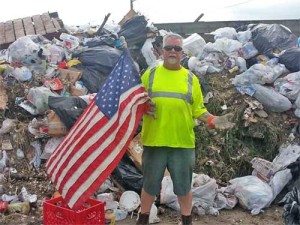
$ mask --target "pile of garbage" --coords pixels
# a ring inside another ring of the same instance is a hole
[[[199,127],[195,128],[198,134],[197,145],[198,172],[216,178],[219,187],[212,188],[218,195],[222,193],[226,195],[231,194],[238,199],[238,203],[244,208],[250,210],[252,214],[257,214],[264,208],[269,207],[285,187],[289,186],[289,191],[294,185],[294,180],[298,179],[299,173],[292,174],[289,166],[299,160],[299,123],[298,106],[300,87],[297,80],[300,74],[300,49],[297,45],[297,37],[287,28],[278,24],[258,24],[236,29],[228,27],[219,29],[213,32],[215,43],[206,43],[197,33],[185,40],[188,55],[186,60],[188,68],[192,70],[202,82],[202,90],[206,91],[207,106],[210,111],[218,115],[230,112],[235,112],[236,127],[226,133],[220,134]],[[200,201],[202,208],[206,209],[203,214],[213,214],[213,209],[218,209],[218,197],[213,196],[211,200],[217,201],[207,207],[205,200]],[[222,196],[221,199],[227,199],[221,204],[226,208],[231,208],[232,198]],[[297,212],[289,217],[297,216]],[[210,184],[210,180],[207,181],[205,185]],[[199,208],[195,211],[199,213]]]
[[[183,46],[185,54],[181,64],[195,73],[199,78],[208,110],[213,114],[220,115],[233,112],[235,116],[236,127],[229,131],[219,132],[200,125],[195,127],[196,136],[196,152],[197,162],[192,187],[195,198],[193,212],[199,215],[207,214],[218,215],[220,209],[231,209],[239,204],[253,214],[257,214],[271,205],[278,195],[297,176],[288,167],[299,159],[300,153],[299,143],[300,91],[300,49],[297,45],[297,37],[285,27],[279,24],[254,24],[236,29],[231,27],[221,28],[213,32],[215,43],[207,42],[196,33],[185,38]],[[37,218],[41,219],[43,201],[47,198],[52,198],[56,190],[50,182],[44,170],[45,163],[101,87],[116,63],[122,51],[121,36],[125,37],[132,56],[141,74],[148,68],[156,65],[161,62],[162,39],[167,31],[157,29],[143,16],[136,16],[121,25],[108,25],[88,31],[62,33],[59,39],[49,40],[39,35],[29,35],[18,39],[0,54],[0,94],[1,124],[0,135],[2,144],[0,162],[0,189],[1,195],[0,212],[9,214],[15,212],[26,214],[33,213]],[[134,193],[140,194],[143,178],[140,168],[126,154],[112,174],[93,196],[106,203],[106,210],[112,210],[118,219],[122,220],[131,212],[138,210],[138,204],[130,207],[131,201],[122,206],[122,194],[138,197]],[[165,176],[158,202],[179,211],[178,203],[172,190],[172,182],[170,176]],[[157,209],[154,204],[151,216],[153,223],[158,222]],[[142,152],[142,144],[134,144],[133,149],[138,153]]]

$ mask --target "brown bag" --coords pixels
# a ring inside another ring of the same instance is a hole
[[[49,110],[47,114],[48,124],[48,136],[55,137],[61,137],[66,135],[67,133],[67,129],[63,122],[62,122],[57,114],[53,110]]]
[[[70,84],[69,87],[69,91],[72,97],[73,96],[82,96],[86,94],[80,89],[75,87],[74,85]]]
[[[62,83],[69,82],[73,84],[81,78],[82,74],[82,72],[81,71],[74,68],[68,69],[63,69],[59,68],[59,78],[64,82]]]

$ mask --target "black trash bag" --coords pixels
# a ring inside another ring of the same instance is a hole
[[[249,25],[248,24],[244,24],[240,26],[239,26],[236,28],[235,28],[237,32],[241,32],[245,31],[249,29]]]
[[[101,88],[109,75],[110,74],[106,72],[102,72],[100,68],[96,66],[85,66],[81,64],[74,66],[81,71],[82,71],[82,76],[80,80],[81,81],[83,82],[85,87],[87,88],[90,93],[98,93],[98,92]]]
[[[104,45],[96,47],[90,48],[89,48],[83,51],[81,50],[79,51],[75,51],[72,55],[73,58],[78,58],[79,61],[85,66],[95,66],[100,68],[104,72],[110,72],[115,65],[119,58],[122,52],[120,50]]]
[[[87,106],[87,103],[81,98],[76,96],[66,97],[59,97],[49,96],[48,98],[48,102],[49,108],[53,110],[59,117],[68,129],[70,129],[74,124],[80,116]]]
[[[184,55],[181,59],[180,63],[181,65],[182,66],[187,69],[189,69],[188,65],[189,57],[186,55]]]
[[[148,65],[145,58],[144,57],[141,51],[141,48],[137,46],[133,46],[128,48],[133,59],[139,66],[139,68],[142,75],[147,69],[148,67]]]
[[[126,155],[124,155],[124,156],[115,169],[112,173],[113,177],[117,177],[116,178],[124,188],[125,190],[129,190],[137,192],[139,194],[141,193],[143,182],[143,176],[141,172],[137,169],[131,159]]]
[[[97,36],[104,36],[108,35],[111,36],[115,39],[116,39],[118,38],[117,33],[114,32],[109,30],[104,27],[102,27],[102,29],[97,31],[95,34]]]
[[[82,71],[82,76],[80,80],[83,81],[85,87],[92,93],[97,93],[101,88],[104,82],[116,64],[122,52],[119,50],[105,45],[87,49],[85,51],[77,52],[73,53],[73,57],[79,59],[81,63],[73,67]]]
[[[296,72],[300,71],[300,48],[296,47],[292,48],[290,48],[284,51],[279,57],[279,63],[284,64],[287,69],[292,72]]]
[[[284,197],[278,204],[281,206],[283,205],[284,207],[283,216],[285,225],[300,225],[300,192],[298,187],[294,187],[292,191],[287,193]]]
[[[118,33],[118,37],[124,36],[128,46],[137,45],[143,45],[147,38],[147,34],[150,30],[150,28],[146,26],[148,23],[144,16],[136,16],[128,20],[122,25],[120,30]]]
[[[255,64],[259,63],[257,61],[257,56],[253,56],[255,57],[252,57],[246,60],[246,67],[249,68]]]
[[[288,183],[287,187],[288,191],[292,191],[294,187],[296,187],[300,188],[300,157],[298,157],[296,161],[290,164],[285,168],[290,169],[292,176],[292,180]],[[300,132],[299,128],[300,130],[299,124],[296,124],[296,128],[295,126],[292,131],[294,134],[294,129],[298,130],[298,132]]]
[[[278,53],[289,48],[298,46],[297,45],[297,39],[296,35],[291,32],[288,28],[282,25],[278,24],[259,24],[257,25],[252,27],[250,31],[251,31],[252,35],[252,40],[254,45],[259,52],[259,54],[266,55],[269,57],[274,57],[274,52]]]
[[[300,174],[300,157],[298,157],[296,161],[292,163],[287,166],[288,167],[286,168],[291,170],[292,177],[294,181],[295,180],[299,178]]]
[[[203,96],[206,96],[207,94],[210,90],[209,84],[208,83],[205,77],[205,76],[202,75],[197,73],[198,72],[192,71],[197,77],[199,80],[199,84],[200,82],[201,89]],[[181,60],[180,64],[185,68],[189,70],[188,64],[189,58],[188,56],[184,55],[181,59]]]
[[[206,96],[210,91],[210,86],[206,79],[206,76],[200,75],[201,76],[196,76],[199,78],[201,89],[203,96]]]
[[[83,44],[84,46],[88,46],[90,48],[98,46],[105,45],[112,47],[116,46],[115,45],[115,42],[116,40],[113,35],[105,35],[101,36],[97,36],[92,38],[86,38]]]

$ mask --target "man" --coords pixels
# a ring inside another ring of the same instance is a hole
[[[182,219],[182,225],[192,225],[192,219],[191,213],[192,209],[192,198],[191,185],[193,170],[195,162],[195,137],[193,129],[195,124],[194,119],[198,119],[208,124],[211,128],[222,129],[226,129],[232,127],[232,123],[228,122],[227,117],[218,117],[211,114],[205,108],[199,82],[196,76],[180,65],[180,61],[183,54],[183,41],[181,36],[177,34],[172,33],[165,36],[163,40],[163,64],[148,70],[143,74],[142,79],[143,84],[148,91],[151,102],[148,112],[143,116],[142,133],[142,141],[144,148],[142,157],[143,177],[143,187],[141,195],[141,212],[136,225],[141,225],[148,224],[150,210],[155,198],[160,192],[160,186],[166,169],[168,169],[173,182],[174,192],[178,198]]]

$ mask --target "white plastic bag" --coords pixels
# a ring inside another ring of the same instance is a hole
[[[41,62],[41,60],[38,55],[39,49],[40,51],[40,46],[32,41],[32,40],[29,36],[25,36],[19,38],[9,46],[8,50],[8,54],[9,62],[12,64],[19,64],[30,65],[32,64]]]
[[[27,67],[23,66],[19,68],[15,68],[12,72],[12,74],[17,80],[21,81],[21,82],[30,80],[32,78],[32,74],[30,70]]]
[[[291,179],[292,181],[292,175],[290,169],[286,169],[284,170],[278,171],[273,177],[269,183],[270,187],[271,187],[273,192],[273,195],[272,202],[277,196],[289,182]]]
[[[49,159],[52,154],[54,151],[62,141],[63,141],[64,137],[55,137],[48,139],[48,140],[44,148],[43,152],[41,156],[41,158],[45,159]]]
[[[236,57],[234,58],[235,60],[235,65],[239,67],[239,71],[242,72],[243,72],[247,70],[246,60],[244,58],[240,57]]]
[[[47,61],[51,64],[57,64],[63,60],[65,56],[65,52],[63,48],[57,45],[51,44],[47,44],[42,46],[43,51],[43,55],[45,55],[47,59]]]
[[[296,108],[295,112],[294,112],[297,117],[300,118],[300,94],[299,94],[294,104],[296,107]]]
[[[234,194],[239,200],[240,205],[244,208],[250,210],[252,215],[256,215],[260,213],[262,209],[269,206],[273,198],[273,193],[271,187],[266,183],[261,180],[255,176],[244,176],[246,177],[241,177],[233,179],[229,181],[232,185],[226,187],[232,190],[233,190]]]
[[[216,210],[225,209],[232,209],[237,205],[238,201],[237,197],[233,195],[227,194],[229,193],[224,193],[220,188],[217,192],[217,193],[214,204],[214,208],[218,209]]]
[[[162,181],[161,185],[160,198],[160,203],[165,204],[167,204],[166,205],[175,201],[177,201],[177,198],[173,191],[173,183],[170,176],[165,176]]]
[[[190,56],[197,56],[202,52],[204,47],[206,43],[205,41],[199,34],[195,33],[194,33],[183,40],[183,49],[186,54]]]
[[[292,103],[289,100],[289,99],[282,95],[272,88],[268,87],[265,87],[259,84],[253,84],[251,85],[255,90],[255,92],[253,96],[254,97],[261,103],[262,103],[265,108],[270,111],[275,112],[283,112],[288,110],[292,107]]]
[[[252,37],[252,34],[250,30],[245,30],[247,31],[239,31],[237,34],[237,40],[241,42],[241,43],[245,43],[249,41]]]
[[[71,50],[73,50],[78,47],[80,43],[79,38],[76,37],[72,35],[65,33],[61,33],[60,37],[59,37],[64,43],[66,47],[67,48]]]
[[[209,176],[203,174],[197,175],[199,174],[193,174],[192,188],[193,204],[193,212],[199,215],[207,214],[218,215],[218,210],[213,207],[216,194],[217,187],[216,180],[209,177]],[[170,176],[165,176],[162,181],[160,197],[160,203],[165,204],[169,207],[177,211],[180,211],[180,208],[177,197],[173,191],[173,184]]]
[[[217,187],[218,187],[215,179],[209,177],[209,176],[202,174],[194,174],[193,177],[192,185],[193,205],[193,212],[199,215],[209,214],[210,215],[219,215],[218,209],[214,208],[214,203],[217,192]]]
[[[241,49],[242,55],[244,59],[249,59],[255,56],[259,53],[257,49],[255,47],[253,43],[254,42],[248,42],[244,44],[243,45]]]
[[[254,65],[244,72],[236,76],[232,81],[233,84],[236,85],[241,85],[258,84],[262,84],[271,83],[275,81],[278,75],[277,75],[271,67],[263,65],[264,64],[254,64]]]
[[[8,118],[4,120],[0,129],[0,135],[8,133],[16,126],[16,120],[13,120]]]
[[[237,33],[235,29],[236,28],[230,27],[222,27],[224,28],[219,28],[216,30],[210,33],[214,35],[215,35],[214,38],[216,40],[222,38],[235,39],[237,38]]]
[[[162,220],[157,216],[158,211],[156,205],[153,203],[151,207],[149,218],[149,223],[151,224],[158,223]]]
[[[296,100],[299,95],[300,91],[300,70],[299,72],[291,73],[286,76],[282,78],[277,79],[274,83],[275,89],[280,93],[288,98],[292,100]]]
[[[242,47],[242,43],[239,42],[239,41],[226,38],[220,38],[222,39],[217,39],[214,44],[216,47],[227,55],[230,56],[237,56],[239,55],[238,52]]]
[[[216,180],[206,175],[202,174],[194,174],[192,183],[193,187],[192,188],[193,198],[193,202],[201,201],[202,202],[206,202],[208,205],[213,206],[213,203],[217,193],[216,191],[218,186],[217,185]]]
[[[154,52],[154,48],[152,43],[153,41],[153,39],[148,38],[144,43],[142,47],[141,51],[145,59],[147,64],[149,67],[153,67],[153,66],[157,65],[156,56],[155,57],[153,50]]]
[[[132,191],[127,191],[123,192],[120,198],[119,203],[120,209],[123,209],[127,211],[127,212],[131,212],[138,208],[141,202],[140,197],[136,192]]]
[[[40,114],[44,113],[49,109],[48,102],[48,97],[51,96],[58,96],[58,94],[53,93],[49,88],[43,87],[32,87],[34,88],[30,88],[29,93],[28,91],[27,99],[35,106],[37,110]]]

